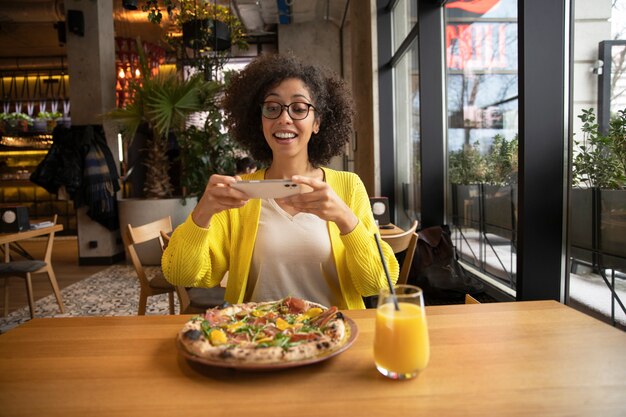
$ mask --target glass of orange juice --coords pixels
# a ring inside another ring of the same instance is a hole
[[[428,365],[430,353],[428,329],[425,313],[422,290],[416,286],[408,285],[396,285],[395,289],[398,309],[388,288],[381,289],[377,303],[374,349],[374,357],[377,369],[384,375],[393,379],[410,379],[415,377]]]

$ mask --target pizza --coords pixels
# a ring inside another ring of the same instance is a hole
[[[210,309],[203,314],[190,319],[178,333],[178,340],[183,349],[193,356],[211,361],[230,364],[264,364],[300,361],[329,355],[344,345],[349,335],[349,329],[341,312],[335,307],[328,308],[312,302],[292,297],[288,297],[277,301],[238,304]]]

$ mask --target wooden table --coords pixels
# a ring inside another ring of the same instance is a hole
[[[387,225],[392,227],[391,229],[383,228],[382,229],[379,225],[379,230],[381,237],[398,234],[405,232],[406,231],[399,227],[394,224],[390,223],[391,224]]]
[[[38,229],[32,229],[24,231],[12,233],[0,233],[0,245],[4,246],[3,250],[5,255],[5,262],[9,261],[8,257],[9,257],[10,244],[19,242],[19,241],[47,235],[53,232],[58,232],[63,230],[63,225],[59,224],[55,225]]]
[[[372,357],[374,310],[348,311],[361,331],[354,345],[339,356],[317,364],[273,372],[249,372],[201,366],[188,362],[177,353],[173,337],[190,316],[154,316],[35,319],[0,336],[0,416],[203,416],[500,416],[624,416],[626,411],[626,333],[553,301],[434,306],[427,308],[431,342],[431,362],[417,379],[403,382],[388,380],[376,371]]]

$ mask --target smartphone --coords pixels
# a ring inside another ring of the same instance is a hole
[[[246,193],[251,198],[260,198],[267,199],[282,198],[301,193],[302,190],[299,184],[297,184],[290,180],[279,180],[273,179],[271,180],[260,180],[238,181],[237,183],[231,184],[231,187]]]

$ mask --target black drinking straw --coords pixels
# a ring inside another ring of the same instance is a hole
[[[392,284],[386,261],[384,257],[378,234],[374,234],[380,257],[386,277],[389,287],[391,296],[394,303],[395,310],[399,312],[399,306],[395,292],[393,284]]]

